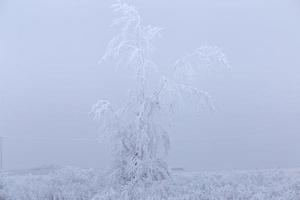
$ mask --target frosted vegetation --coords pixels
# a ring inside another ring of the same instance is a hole
[[[3,200],[105,200],[234,200],[296,200],[300,199],[300,170],[275,170],[253,171],[228,172],[208,173],[189,173],[181,172],[173,173],[172,179],[164,180],[152,185],[148,187],[135,187],[135,196],[129,196],[128,190],[118,191],[107,188],[107,179],[97,170],[72,168],[68,168],[57,168],[37,169],[24,172],[1,173],[0,178],[0,199]]]
[[[204,108],[215,109],[208,93],[197,88],[195,82],[200,68],[222,67],[229,68],[226,57],[218,47],[202,46],[186,54],[171,65],[171,74],[163,74],[161,70],[151,58],[154,49],[153,40],[162,32],[162,28],[144,25],[139,12],[132,6],[118,1],[112,7],[117,16],[113,24],[120,32],[109,42],[107,50],[100,62],[105,65],[108,59],[113,61],[118,68],[129,69],[135,80],[134,87],[130,89],[126,103],[117,106],[107,100],[100,100],[93,106],[92,111],[99,125],[99,132],[110,139],[113,148],[112,155],[114,159],[111,169],[107,172],[100,172],[92,169],[66,168],[43,168],[20,172],[1,172],[0,177],[0,200],[239,200],[300,200],[300,170],[280,170],[210,173],[196,173],[174,172],[170,171],[165,160],[170,147],[169,134],[172,124],[172,115],[184,106],[193,106],[198,112]]]
[[[116,64],[117,68],[126,68],[131,72],[135,80],[134,87],[130,89],[128,100],[124,105],[117,106],[107,100],[100,100],[94,105],[93,110],[95,117],[99,124],[100,133],[108,136],[112,141],[114,162],[109,176],[113,186],[113,190],[119,191],[121,187],[126,192],[133,191],[133,187],[138,192],[137,188],[162,181],[166,181],[172,177],[165,161],[170,146],[169,137],[169,131],[172,124],[172,116],[181,106],[186,105],[192,106],[199,110],[206,108],[214,109],[208,93],[195,87],[194,82],[200,67],[208,67],[217,66],[228,67],[226,59],[221,50],[217,47],[200,47],[190,53],[175,61],[171,69],[172,73],[164,75],[161,70],[152,59],[151,55],[155,49],[153,43],[154,39],[161,33],[162,29],[148,25],[144,25],[140,15],[134,6],[118,1],[112,7],[117,16],[112,25],[118,28],[119,32],[108,44],[107,50],[100,62],[104,64],[108,59],[112,60]]]

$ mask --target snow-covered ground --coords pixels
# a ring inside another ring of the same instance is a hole
[[[199,173],[183,172],[174,172],[173,179],[166,181],[147,187],[136,189],[135,193],[136,199],[149,200],[161,199],[174,200],[300,200],[300,169],[288,169],[284,170],[269,170],[218,172],[203,172]],[[108,183],[101,172],[93,169],[82,169],[71,167],[47,167],[24,171],[2,172],[0,176],[0,200],[105,200],[121,200],[130,199],[124,191],[116,191],[108,188]]]

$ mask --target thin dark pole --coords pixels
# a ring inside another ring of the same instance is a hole
[[[3,137],[0,136],[0,171],[4,170],[3,169]]]

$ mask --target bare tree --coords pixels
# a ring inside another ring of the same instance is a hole
[[[199,66],[206,66],[217,65],[228,66],[225,56],[219,48],[215,47],[201,47],[177,60],[172,68],[173,74],[169,77],[161,75],[160,80],[156,85],[150,77],[151,73],[156,73],[155,70],[159,70],[155,63],[150,57],[154,49],[153,40],[157,35],[161,33],[162,29],[148,25],[144,25],[139,13],[134,6],[119,1],[112,6],[114,12],[118,13],[119,17],[113,21],[113,25],[118,27],[120,31],[109,43],[107,50],[101,60],[113,59],[118,67],[128,67],[133,73],[136,81],[135,88],[131,89],[127,103],[120,107],[116,107],[106,100],[100,100],[93,107],[94,114],[99,123],[101,133],[109,135],[114,146],[114,165],[112,169],[114,180],[123,185],[134,183],[159,181],[171,177],[165,160],[170,144],[168,132],[172,123],[171,119],[177,107],[186,102],[198,108],[203,106],[213,108],[209,94],[194,87],[191,80],[196,77]]]

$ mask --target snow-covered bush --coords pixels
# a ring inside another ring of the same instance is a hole
[[[26,173],[18,174],[13,174],[1,175],[2,188],[0,190],[0,199],[9,200],[83,200],[92,198],[95,194],[99,192],[99,188],[103,188],[103,179],[97,171],[93,170],[87,170],[70,167],[58,169],[47,173],[32,173],[36,171],[30,171]]]
[[[208,93],[200,90],[193,85],[192,79],[196,77],[199,66],[206,66],[219,65],[229,67],[224,55],[220,49],[216,47],[201,47],[177,60],[172,68],[173,75],[163,75],[151,57],[154,49],[153,41],[162,29],[148,25],[144,25],[140,15],[134,6],[119,1],[113,5],[114,11],[119,14],[118,18],[114,20],[113,25],[119,27],[120,33],[109,42],[107,50],[102,59],[104,61],[110,58],[115,61],[117,66],[130,69],[133,73],[135,78],[135,87],[130,90],[130,94],[127,102],[119,107],[115,106],[107,100],[100,100],[94,105],[93,110],[95,117],[99,122],[100,126],[100,133],[109,135],[114,145],[114,156],[115,160],[112,169],[112,180],[121,185],[142,184],[165,180],[170,177],[169,169],[165,160],[169,147],[169,131],[173,112],[184,102],[188,102],[193,106],[200,108],[207,106],[212,108],[212,104]],[[153,74],[157,75],[159,81],[152,78]]]
[[[72,168],[68,167],[54,170],[48,173],[38,173],[30,171],[26,173],[16,173],[0,174],[0,180],[2,184],[0,191],[0,199],[3,200],[300,200],[300,170],[275,170],[230,172],[206,173],[186,173],[188,172],[173,173],[172,178],[160,181],[150,185],[138,185],[123,187],[110,187],[108,180],[104,179],[103,174],[96,170]]]

